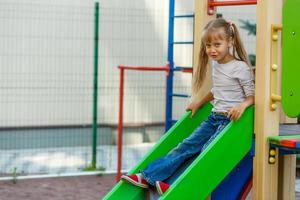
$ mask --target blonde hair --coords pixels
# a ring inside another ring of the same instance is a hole
[[[203,84],[206,75],[208,64],[209,58],[207,54],[206,55],[206,50],[205,43],[217,39],[228,40],[232,39],[233,45],[232,55],[235,59],[243,61],[247,63],[250,68],[251,65],[249,59],[242,42],[237,28],[235,24],[227,22],[227,21],[221,18],[219,18],[209,22],[204,28],[202,34],[200,51],[199,56],[199,63],[197,68],[193,76],[193,83],[195,91],[199,90]]]

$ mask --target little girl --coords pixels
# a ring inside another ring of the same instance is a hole
[[[247,55],[240,38],[239,33],[235,24],[228,22],[223,19],[216,19],[208,23],[203,30],[199,60],[199,66],[194,75],[194,83],[196,89],[202,86],[206,73],[209,59],[212,59],[212,69],[213,87],[210,92],[199,101],[193,101],[186,109],[192,111],[193,116],[202,105],[208,102],[213,101],[214,108],[208,118],[187,138],[174,149],[165,156],[158,159],[149,164],[147,168],[143,170],[139,174],[127,175],[123,175],[122,179],[139,187],[147,188],[151,185],[156,187],[159,194],[162,195],[169,187],[168,183],[163,182],[168,178],[189,158],[202,152],[206,147],[221,131],[231,120],[238,120],[241,116],[246,108],[254,103],[254,79]]]

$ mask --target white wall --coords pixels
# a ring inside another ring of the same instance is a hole
[[[107,113],[103,120],[107,122],[116,122],[118,116],[119,72],[116,67],[121,64],[125,65],[144,66],[165,66],[167,57],[168,6],[168,1],[151,0],[119,1],[101,1],[103,7],[100,30],[102,30],[101,39],[101,48],[100,59],[104,68],[101,68],[102,72],[107,77],[111,77],[104,81],[100,81],[104,88],[99,93],[103,95],[101,100],[108,103],[103,104],[100,99],[100,113]],[[164,121],[165,105],[165,73],[161,72],[138,72],[126,71],[125,82],[124,111],[124,121],[131,123],[156,122]],[[112,87],[114,89],[106,89]]]
[[[248,35],[248,31],[244,29],[241,28],[242,25],[241,20],[247,20],[251,22],[252,23],[256,23],[256,5],[248,5],[250,6],[245,6],[225,7],[221,7],[217,9],[218,13],[222,13],[223,17],[227,20],[234,22],[239,28],[240,33],[246,49],[248,54],[255,54],[256,44],[256,37],[252,35]]]
[[[94,0],[0,0],[0,7],[0,107],[0,126],[24,126],[82,124],[90,124],[92,120],[93,56]],[[118,118],[119,73],[117,66],[121,64],[130,65],[162,66],[166,64],[167,58],[168,24],[169,0],[100,0],[100,37],[99,68],[99,122],[106,123],[116,123]],[[124,123],[163,122],[165,115],[165,74],[161,72],[126,72],[125,83],[125,90]],[[193,41],[193,21],[189,19],[178,19],[175,23],[175,41]],[[175,45],[174,54],[175,65],[191,67],[192,63],[192,45]],[[176,73],[174,80],[174,92],[181,93],[190,93],[191,74]],[[194,0],[176,1],[175,14],[186,14],[193,13],[194,7]],[[175,118],[179,118],[184,111],[188,100],[174,98],[173,114]],[[248,13],[247,17],[255,17],[255,8],[250,11],[238,9],[239,13],[231,13],[236,11],[223,8],[224,17],[238,20],[241,15],[240,11]],[[252,36],[246,45],[251,54],[255,48],[253,37]],[[249,39],[246,32],[241,30],[243,37]]]
[[[54,1],[38,0],[1,0],[0,5],[0,53],[1,57],[0,66],[0,127],[15,126],[81,124],[91,123],[92,119],[93,42],[94,14],[94,1],[58,0]],[[168,1],[155,0],[102,0],[100,4],[100,42],[99,65],[99,121],[106,123],[116,123],[118,115],[119,72],[117,68],[118,64],[161,66],[166,64],[168,19]],[[139,122],[164,121],[165,97],[165,75],[161,73],[155,73],[127,72],[125,87],[125,122]]]
[[[92,55],[93,47],[91,34],[93,25],[93,9],[91,6],[81,9],[77,6],[63,6],[58,3],[59,1],[49,3],[48,1],[14,1],[2,0],[0,3],[0,27],[0,43],[2,44],[0,48],[1,59],[0,104],[0,122],[1,126],[17,126],[38,125],[69,124],[88,121],[91,112],[90,104],[91,94],[90,89],[92,86],[90,75],[92,74]]]

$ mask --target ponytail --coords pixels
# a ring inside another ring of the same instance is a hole
[[[247,63],[250,68],[251,66],[251,62],[250,64],[249,58],[243,44],[238,30],[235,24],[233,23],[227,23],[229,24],[229,28],[232,33],[233,43],[233,55],[235,59],[240,60],[241,60]]]
[[[202,40],[201,44],[199,56],[198,66],[194,74],[193,75],[193,82],[194,90],[199,90],[202,86],[207,72],[208,64],[209,59],[207,54],[206,53],[205,45],[203,41]]]

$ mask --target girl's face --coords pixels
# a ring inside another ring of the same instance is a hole
[[[215,35],[215,37],[211,37],[206,41],[204,42],[206,53],[211,59],[218,62],[219,63],[223,64],[228,62],[232,60],[233,58],[233,57],[230,53],[230,47],[232,46],[232,42],[231,38],[229,39],[227,39],[223,37],[216,37],[218,35]]]

